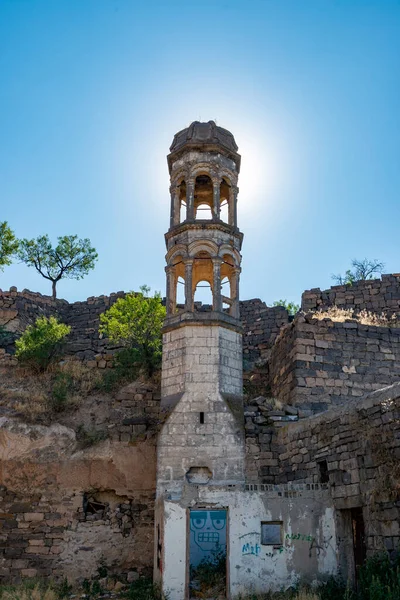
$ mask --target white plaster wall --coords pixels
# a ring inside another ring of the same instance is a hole
[[[294,498],[279,497],[278,492],[258,492],[213,490],[206,487],[198,488],[197,504],[203,507],[228,509],[228,535],[229,591],[232,597],[251,592],[285,589],[303,580],[311,583],[326,576],[338,573],[338,553],[334,516],[329,492],[303,491]],[[165,502],[164,541],[164,563],[163,588],[171,600],[185,600],[187,553],[187,509],[196,505],[194,499],[185,506],[181,503]],[[283,521],[283,544],[281,548],[261,545],[261,521]]]
[[[214,507],[228,507],[229,569],[230,593],[233,597],[239,594],[246,594],[250,591],[263,592],[269,589],[276,590],[289,587],[302,579],[312,582],[318,577],[337,573],[338,555],[333,509],[329,505],[331,501],[327,493],[315,493],[305,492],[297,498],[282,498],[276,493],[268,494],[238,491],[234,492],[213,491],[204,489],[200,492],[199,501]],[[282,549],[261,545],[261,521],[283,521],[283,544]]]
[[[320,520],[319,532],[319,537],[316,541],[318,548],[316,550],[318,565],[318,572],[334,574],[337,570],[338,550],[336,538],[335,516],[333,507],[326,507],[324,512]]]
[[[186,575],[186,554],[187,550],[186,545],[186,529],[187,525],[186,520],[186,509],[178,504],[166,501],[164,504],[164,551],[163,549],[164,563],[162,581],[162,588],[166,598],[170,600],[183,600],[185,597]]]

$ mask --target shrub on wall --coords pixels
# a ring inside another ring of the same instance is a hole
[[[16,357],[20,363],[29,367],[38,372],[45,372],[49,367],[60,359],[63,345],[66,337],[70,332],[71,327],[59,322],[55,317],[39,317],[33,325],[28,326],[22,335],[16,342]]]
[[[162,351],[162,339],[161,330],[167,309],[162,305],[160,293],[155,293],[152,297],[147,294],[151,291],[147,286],[142,286],[139,293],[130,293],[124,298],[118,299],[112,307],[100,316],[100,332],[104,334],[112,341],[124,345],[125,349],[116,360],[123,366],[134,365],[140,368],[146,375],[151,377],[156,370],[160,367]]]

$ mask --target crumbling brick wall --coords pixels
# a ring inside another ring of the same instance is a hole
[[[90,297],[86,301],[70,303],[64,300],[56,299],[26,290],[18,292],[16,288],[10,288],[10,291],[0,291],[0,322],[10,333],[9,341],[0,358],[4,361],[10,358],[14,349],[14,341],[23,332],[27,325],[31,324],[40,316],[56,316],[72,328],[66,344],[66,354],[88,362],[93,366],[104,368],[111,365],[113,353],[120,348],[107,339],[99,336],[99,318],[118,298],[125,297],[125,292],[118,292],[108,296]],[[241,319],[244,328],[243,343],[243,353],[245,364],[249,368],[261,359],[268,359],[272,345],[282,326],[288,323],[288,312],[282,307],[268,307],[259,298],[240,302]]]
[[[361,398],[352,398],[345,407],[336,407],[316,416],[285,423],[268,420],[268,406],[247,406],[246,427],[247,449],[246,481],[254,486],[304,483],[312,487],[328,487],[340,519],[341,512],[357,507],[362,507],[366,529],[367,550],[371,554],[381,549],[394,550],[398,548],[400,540],[400,384],[395,384]]]
[[[250,367],[259,361],[264,360],[269,358],[270,350],[282,327],[289,322],[289,318],[287,310],[282,307],[269,307],[259,299],[253,299],[240,302],[240,311],[241,319],[244,331],[243,338],[243,355],[245,368]]]
[[[95,412],[96,425],[101,429],[106,425],[109,438],[90,446],[82,445],[72,428],[57,424],[46,427],[42,425],[29,425],[14,419],[3,418],[0,435],[0,582],[18,582],[24,577],[50,577],[58,579],[66,576],[70,582],[96,575],[100,566],[106,566],[110,575],[114,574],[129,580],[142,574],[150,576],[152,572],[154,543],[154,511],[156,476],[156,445],[160,411],[160,391],[155,385],[137,382],[124,387],[115,397],[108,410],[108,417],[104,413],[104,406],[98,408],[96,413],[95,403],[88,409]]]
[[[279,473],[276,478],[277,483],[297,481],[320,483],[326,476],[335,506],[339,511],[362,506],[366,528],[366,539],[367,549],[371,554],[380,549],[394,550],[398,548],[400,540],[400,505],[399,501],[400,453],[400,383],[369,394],[364,399],[353,399],[345,410],[341,407],[334,408],[320,415],[291,424],[279,430],[276,441],[279,454]]]
[[[270,378],[273,394],[287,404],[291,404],[310,412],[305,414],[320,412],[333,405],[346,404],[351,397],[361,396],[367,392],[381,388],[400,380],[400,329],[363,325],[354,320],[338,322],[327,319],[319,320],[307,315],[298,317],[282,331],[273,348],[270,363]]]
[[[385,311],[388,315],[400,313],[400,274],[391,274],[387,275],[382,275],[381,279],[362,281],[358,281],[351,285],[344,285],[332,286],[330,289],[322,291],[318,288],[308,290],[303,293],[301,307],[304,312],[313,311],[336,305],[342,308],[354,309],[355,311],[366,310],[379,314]]]
[[[0,291],[0,322],[10,334],[2,354],[3,361],[7,360],[14,351],[14,341],[22,332],[40,316],[56,316],[61,321],[71,326],[71,331],[67,339],[65,349],[66,355],[90,362],[92,366],[103,368],[111,364],[113,353],[119,348],[106,339],[99,336],[99,318],[118,298],[126,296],[124,292],[118,292],[109,296],[91,297],[82,302],[68,303],[66,300],[55,299],[25,290],[19,292],[14,288],[10,288],[10,291]]]

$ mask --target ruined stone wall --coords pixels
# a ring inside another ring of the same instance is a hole
[[[246,479],[249,489],[261,491],[268,489],[270,485],[293,484],[294,494],[297,483],[307,484],[308,489],[329,489],[338,520],[345,519],[349,510],[356,507],[362,508],[366,530],[367,549],[370,554],[383,549],[391,551],[398,548],[400,540],[400,504],[399,500],[400,456],[400,384],[395,384],[361,398],[353,398],[346,407],[336,407],[316,416],[288,423],[267,421],[265,411],[254,405],[253,410],[247,412],[248,423],[260,427],[260,415],[264,420],[262,432],[246,431],[247,440]],[[248,418],[252,411],[254,417]]]
[[[269,358],[270,350],[282,327],[289,322],[289,317],[286,309],[282,307],[269,307],[259,299],[253,299],[240,302],[240,312],[242,324],[244,330],[243,339],[243,356],[245,369],[249,368],[259,361],[264,360]]]
[[[103,368],[111,366],[112,354],[119,349],[108,340],[99,338],[99,316],[104,312],[119,298],[125,296],[125,292],[117,292],[109,296],[91,297],[84,301],[72,303],[58,299],[53,301],[51,297],[25,290],[18,292],[16,288],[10,288],[10,291],[0,291],[0,322],[10,334],[4,349],[0,349],[0,360],[5,361],[10,359],[14,350],[14,341],[23,332],[27,325],[31,324],[40,316],[56,316],[72,328],[66,344],[66,354],[89,362],[91,366]],[[243,343],[243,356],[246,368],[252,367],[256,362],[268,358],[271,348],[282,326],[288,323],[288,312],[282,307],[268,307],[259,298],[240,302],[241,321],[244,328]]]
[[[3,349],[2,357],[3,362],[10,359],[14,350],[14,341],[24,330],[28,325],[33,324],[39,316],[56,316],[61,321],[71,326],[71,332],[67,338],[65,350],[66,354],[89,362],[91,366],[97,366],[104,368],[111,365],[112,355],[118,347],[111,344],[109,340],[100,338],[99,333],[99,316],[107,310],[119,297],[125,297],[125,292],[118,292],[109,296],[91,297],[84,301],[70,304],[66,301],[57,299],[55,301],[50,297],[24,290],[20,293],[14,288],[10,288],[10,291],[0,291],[0,323],[9,334]]]
[[[379,314],[385,311],[388,315],[400,313],[400,274],[391,274],[389,275],[382,275],[381,279],[362,281],[356,282],[351,285],[342,285],[334,286],[327,290],[322,291],[318,288],[311,289],[303,293],[301,306],[303,311],[307,312],[336,305],[342,308],[348,308],[356,310],[354,311],[367,310]]]
[[[325,466],[321,461],[326,461],[328,481],[335,508],[340,511],[362,506],[366,528],[366,539],[367,549],[371,554],[380,549],[395,550],[400,543],[400,505],[399,501],[400,451],[400,384],[373,393],[361,400],[354,399],[346,410],[336,408],[315,417],[291,424],[279,430],[277,440],[279,450],[279,474],[276,478],[276,482],[299,481],[317,483],[323,479]]]
[[[273,394],[283,402],[294,405],[305,411],[304,415],[323,411],[333,405],[346,404],[351,397],[359,396],[400,380],[400,329],[363,325],[354,320],[338,322],[327,319],[319,320],[306,315],[298,317],[282,331],[272,351],[270,363],[270,379]]]
[[[108,438],[96,444],[87,439],[82,441],[71,426],[56,424],[49,426],[24,424],[15,419],[2,418],[0,432],[0,581],[18,582],[23,577],[39,577],[68,578],[70,582],[94,576],[101,565],[106,566],[110,575],[116,574],[131,580],[142,574],[150,576],[152,572],[154,540],[154,511],[156,476],[156,437],[158,428],[160,399],[159,390],[150,384],[133,383],[122,389],[106,408],[106,399],[89,399],[81,415],[86,427],[85,410],[89,419],[94,417],[96,426],[108,430]]]

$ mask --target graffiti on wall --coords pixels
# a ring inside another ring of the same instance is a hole
[[[203,560],[208,560],[213,558],[219,553],[226,554],[226,510],[190,510],[190,562],[191,566],[196,566]]]
[[[260,556],[261,552],[261,546],[256,542],[246,540],[248,541],[243,541],[242,546],[242,556],[246,556],[251,555],[256,556]],[[239,539],[244,540],[244,538],[248,538],[250,536],[257,536],[257,540],[260,536],[260,532],[253,531],[238,537]]]
[[[305,541],[305,550],[308,546],[308,552],[310,559],[314,550],[318,556],[322,551],[326,551],[332,543],[333,536],[322,540],[319,544],[313,535],[301,533],[286,533],[284,537],[285,544],[275,546],[269,545],[265,548],[265,553],[258,542],[260,539],[260,532],[253,531],[238,537],[242,542],[242,556],[254,556],[263,560],[266,558],[274,558],[282,554],[293,550],[293,546],[300,542],[302,546]]]
[[[245,543],[247,544],[243,544],[242,549],[242,555],[250,555],[259,556],[261,552],[261,548],[257,543],[255,544]]]

